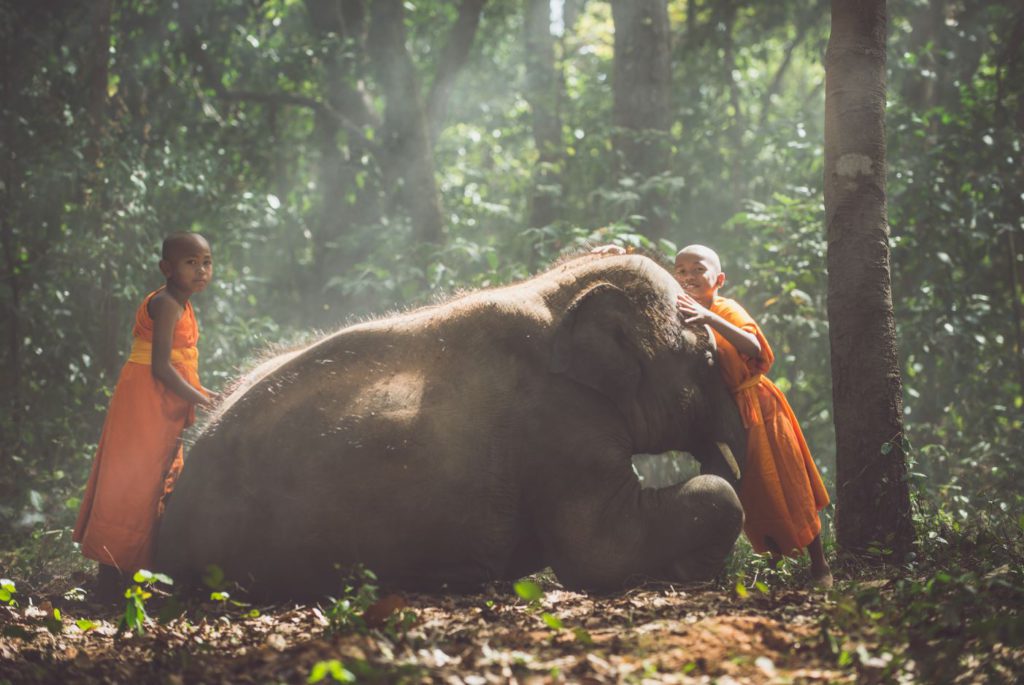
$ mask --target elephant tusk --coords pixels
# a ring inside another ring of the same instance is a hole
[[[715,336],[713,330],[709,324],[705,324],[705,325],[712,350],[717,353],[717,341]]]
[[[726,443],[720,442],[715,442],[716,445],[722,453],[723,457],[730,468],[733,472],[737,480],[741,477],[740,469],[730,448]]]

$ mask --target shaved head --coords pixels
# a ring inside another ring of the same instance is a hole
[[[719,273],[722,271],[719,257],[715,251],[705,246],[697,244],[693,244],[685,247],[678,251],[676,255],[677,262],[682,256],[689,256],[704,260]]]
[[[187,232],[177,232],[166,237],[163,241],[161,255],[162,259],[167,260],[172,260],[184,254],[193,253],[197,251],[201,251],[210,252],[210,247],[208,241],[201,235],[197,233]]]

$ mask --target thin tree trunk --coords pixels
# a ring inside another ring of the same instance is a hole
[[[555,41],[550,29],[550,0],[526,0],[524,25],[526,81],[525,96],[531,108],[534,141],[538,156],[530,205],[529,227],[542,227],[553,223],[558,215],[558,202],[560,194],[560,176],[559,169],[562,155],[561,134],[562,125],[559,113],[560,83],[555,66]]]
[[[347,136],[344,145],[339,140],[343,120],[358,126],[379,126],[380,122],[360,86],[356,59],[346,54],[345,41],[357,46],[363,46],[366,21],[363,3],[353,0],[305,0],[311,31],[320,41],[328,41],[323,58],[325,78],[322,89],[327,106],[316,110],[314,128],[310,138],[318,155],[318,188],[320,195],[319,216],[313,230],[313,267],[305,277],[302,289],[308,316],[321,317],[330,303],[319,296],[331,275],[345,272],[364,255],[351,249],[332,249],[332,245],[350,235],[357,225],[381,220],[371,192],[360,192],[356,180],[363,167],[361,160],[367,150],[361,136]]]
[[[367,43],[371,61],[385,96],[382,166],[387,176],[400,179],[401,186],[398,196],[408,212],[414,231],[414,239],[420,242],[439,243],[442,237],[444,224],[435,174],[433,154],[417,76],[412,60],[406,48],[406,34],[402,0],[375,0],[371,5],[371,19]]]
[[[834,411],[837,446],[837,540],[843,549],[857,554],[879,549],[900,560],[907,551],[913,538],[904,447],[902,385],[897,354],[890,282],[886,190],[885,128],[886,0],[832,0],[832,26],[826,57],[825,202],[828,249],[828,295]]]
[[[86,181],[85,211],[89,228],[99,245],[106,237],[108,230],[106,219],[108,197],[102,160],[104,143],[107,137],[109,96],[108,92],[112,9],[112,0],[96,0],[90,7],[92,42],[86,58],[87,107],[89,138],[85,147]],[[96,305],[100,329],[97,333],[95,352],[102,368],[111,378],[117,374],[121,359],[121,334],[119,306],[113,295],[113,264],[101,264],[99,281],[93,300]]]
[[[427,98],[426,114],[433,144],[444,129],[448,103],[458,75],[465,63],[472,47],[486,0],[462,0],[456,21],[449,34],[444,50],[438,63],[434,80]]]
[[[770,85],[762,97],[761,110],[759,120],[759,128],[764,130],[772,104],[772,99],[780,89],[784,78],[796,50],[803,42],[811,27],[815,25],[819,15],[819,6],[814,5],[803,15],[798,20],[795,36],[785,49],[783,58],[776,70]]]
[[[615,144],[624,165],[623,175],[635,175],[645,180],[667,171],[669,164],[667,134],[671,121],[670,89],[671,85],[670,32],[666,0],[612,0],[612,12],[615,29],[613,81],[613,119],[620,132],[615,137]],[[669,226],[668,199],[663,191],[652,189],[643,196],[640,212],[647,219],[641,228],[649,237],[658,238],[667,234]]]
[[[1022,317],[1020,297],[1020,287],[1017,270],[1017,258],[1018,254],[1015,237],[1015,227],[1011,226],[1007,232],[1007,236],[1010,278],[1010,290],[1014,323],[1014,345],[1013,350],[1016,368],[1018,385],[1024,390],[1024,332],[1022,332]]]

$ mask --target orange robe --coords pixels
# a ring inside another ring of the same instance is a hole
[[[128,573],[152,566],[156,526],[162,511],[163,500],[173,486],[182,465],[181,431],[194,422],[194,405],[170,390],[151,374],[151,350],[154,325],[146,306],[158,290],[147,296],[137,311],[133,334],[134,342],[131,355],[122,370],[112,397],[78,516],[73,539],[80,543],[83,555]],[[199,333],[191,302],[187,305],[173,332],[171,363],[187,382],[199,389],[197,341]]]
[[[772,366],[774,355],[759,326],[739,304],[727,298],[715,297],[710,310],[735,326],[756,336],[762,349],[760,358],[754,359],[743,354],[716,332],[721,373],[736,401],[747,433],[748,445],[745,469],[738,494],[745,513],[744,530],[755,551],[760,553],[770,550],[769,537],[783,554],[799,554],[819,533],[822,526],[817,513],[829,504],[828,494],[812,458],[796,418],[783,393],[764,375]]]

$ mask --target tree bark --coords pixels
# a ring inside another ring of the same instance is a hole
[[[441,242],[444,225],[434,167],[433,152],[420,92],[420,86],[412,60],[406,48],[406,34],[402,0],[375,0],[371,5],[371,16],[367,45],[373,67],[385,96],[382,166],[387,176],[401,179],[398,197],[409,213],[416,241],[434,243]]]
[[[530,204],[529,227],[542,227],[553,223],[558,215],[558,202],[560,195],[560,165],[562,153],[562,126],[559,109],[560,101],[560,82],[555,65],[555,40],[550,29],[550,0],[527,0],[525,10],[524,33],[526,83],[525,97],[531,108],[533,136],[538,155]]]
[[[92,42],[86,52],[87,111],[89,130],[89,138],[85,147],[86,175],[85,184],[86,194],[84,203],[87,225],[97,242],[112,238],[106,235],[109,231],[107,222],[108,196],[106,188],[106,176],[103,172],[103,146],[107,135],[108,117],[112,0],[96,0],[89,9]],[[113,264],[103,263],[100,269],[100,277],[94,298],[100,330],[96,331],[95,352],[101,366],[110,377],[116,377],[121,361],[122,350],[120,342],[122,337],[120,309],[113,295]]]
[[[886,189],[885,126],[886,0],[832,0],[831,32],[826,57],[825,185],[824,192],[828,249],[828,295],[834,411],[837,446],[837,540],[842,548],[855,554],[882,550],[882,557],[903,558],[913,539],[908,489],[903,421],[902,384],[896,344],[890,281]]]
[[[9,300],[3,320],[7,339],[6,367],[0,379],[9,399],[8,416],[11,422],[12,438],[19,439],[21,434],[22,411],[21,382],[21,355],[22,343],[21,320],[21,279],[17,262],[17,240],[10,212],[15,205],[12,196],[21,183],[16,180],[16,164],[19,157],[16,147],[15,113],[5,106],[2,111],[4,136],[0,144],[0,150],[3,154],[3,183],[0,194],[5,211],[0,211],[0,241],[3,249],[5,270],[1,278],[8,291]],[[4,41],[0,80],[1,94],[5,103],[13,102],[17,89],[15,85],[15,51],[12,41]],[[4,468],[12,466],[4,461]],[[4,449],[0,448],[0,454],[5,453]]]
[[[642,182],[667,171],[669,164],[667,136],[671,121],[670,110],[671,63],[670,34],[666,0],[612,0],[612,13],[615,30],[613,80],[613,122],[619,130],[614,141],[623,165],[622,175],[638,176]],[[641,228],[651,239],[667,235],[669,225],[668,199],[664,191],[651,189],[644,193],[639,212],[646,218]]]
[[[448,103],[458,75],[468,58],[479,24],[485,0],[463,0],[460,5],[457,19],[451,30],[443,52],[437,66],[435,76],[428,95],[426,108],[428,122],[431,132],[431,139],[434,143],[444,128]]]

